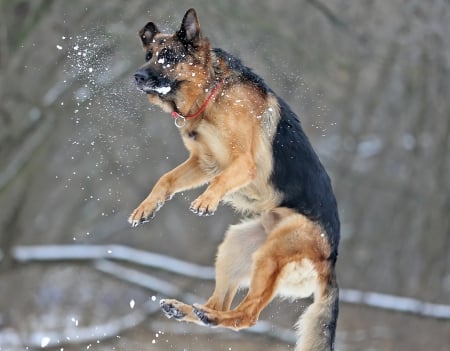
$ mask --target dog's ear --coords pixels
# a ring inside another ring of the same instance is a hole
[[[177,36],[182,43],[186,45],[189,44],[196,44],[199,39],[201,38],[200,27],[196,12],[192,7],[186,13],[183,18],[181,26],[178,32],[177,31]]]
[[[148,45],[152,42],[155,35],[160,32],[157,27],[153,22],[148,22],[138,33],[143,45],[144,49],[147,49]]]

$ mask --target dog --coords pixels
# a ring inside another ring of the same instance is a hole
[[[336,201],[330,179],[303,130],[297,116],[284,101],[271,90],[258,75],[242,64],[240,60],[221,49],[211,47],[210,41],[202,35],[196,11],[189,8],[182,20],[180,28],[173,34],[163,34],[153,22],[148,23],[138,32],[145,54],[145,63],[133,74],[137,88],[146,94],[150,103],[156,105],[171,114],[189,153],[187,160],[161,177],[146,198],[130,215],[129,220],[133,227],[148,221],[176,193],[207,184],[206,190],[191,203],[190,209],[200,216],[213,215],[222,200],[246,215],[246,220],[229,228],[218,250],[215,267],[215,288],[213,294],[204,305],[197,304],[191,305],[172,299],[160,300],[161,308],[168,317],[183,321],[238,330],[254,325],[265,306],[277,295],[293,299],[313,297],[313,302],[302,314],[297,324],[299,337],[296,350],[333,351],[338,310],[338,286],[335,271],[339,240],[340,225]],[[231,308],[237,289],[248,284],[248,293],[236,307]]]

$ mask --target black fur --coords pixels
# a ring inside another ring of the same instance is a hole
[[[269,90],[261,77],[260,77],[249,68],[242,64],[241,59],[237,58],[223,50],[219,48],[214,48],[213,53],[219,58],[227,62],[228,67],[235,72],[238,77],[239,75],[239,81],[243,82],[247,82],[252,84],[258,87],[262,92],[266,94]],[[218,73],[220,76],[220,72],[215,72]]]
[[[303,130],[297,116],[283,100],[278,97],[278,101],[280,108],[280,118],[272,144],[274,166],[271,181],[283,196],[281,206],[292,208],[314,221],[320,223],[329,239],[332,249],[332,259],[336,259],[339,240],[340,224],[338,215],[337,206],[330,179]]]

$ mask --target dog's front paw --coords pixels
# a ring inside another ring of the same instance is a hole
[[[155,216],[156,212],[163,206],[164,202],[162,201],[158,201],[156,202],[144,200],[133,212],[130,216],[128,220],[132,227],[136,227],[140,224],[145,223]]]
[[[207,194],[201,194],[197,199],[192,202],[190,206],[190,210],[194,213],[199,215],[200,216],[207,216],[214,215],[214,214],[216,210],[220,199],[216,199],[211,196]]]

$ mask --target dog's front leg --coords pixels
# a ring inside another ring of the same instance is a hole
[[[165,201],[171,198],[175,193],[202,185],[208,181],[209,177],[200,169],[197,157],[191,155],[186,161],[160,178],[148,196],[133,212],[129,218],[129,222],[134,227],[149,220],[149,219],[154,217],[155,213],[161,208]]]

